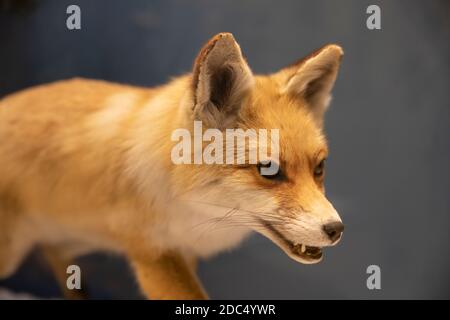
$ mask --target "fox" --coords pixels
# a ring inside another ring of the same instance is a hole
[[[326,197],[324,184],[325,166],[328,150],[324,129],[324,120],[343,54],[342,48],[336,44],[328,44],[290,65],[274,73],[262,75],[253,74],[234,36],[224,32],[213,36],[198,53],[191,72],[174,78],[164,85],[148,88],[81,78],[72,78],[32,87],[7,95],[0,100],[0,278],[7,278],[15,272],[29,252],[35,248],[41,249],[66,298],[86,298],[84,290],[68,290],[66,268],[78,257],[99,250],[123,256],[129,264],[144,297],[151,299],[210,299],[196,272],[198,261],[236,247],[254,231],[268,238],[293,260],[307,265],[322,261],[324,248],[336,245],[342,237],[344,225],[337,211]],[[175,164],[170,158],[175,142],[170,138],[173,131],[180,128],[192,131],[194,121],[202,121],[204,128],[226,129],[279,129],[279,159],[258,159],[257,164]],[[267,175],[260,170],[272,161],[277,161],[278,169],[275,174]]]

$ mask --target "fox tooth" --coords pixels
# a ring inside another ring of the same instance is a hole
[[[306,247],[303,243],[301,246],[301,251],[303,254],[306,250]]]

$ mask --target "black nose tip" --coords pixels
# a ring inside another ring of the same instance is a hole
[[[342,233],[344,229],[344,224],[341,222],[330,222],[332,223],[325,224],[323,227],[323,229],[333,243],[337,241],[341,236]]]

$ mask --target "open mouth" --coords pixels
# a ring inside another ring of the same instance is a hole
[[[305,264],[312,264],[317,263],[321,261],[323,256],[322,248],[318,247],[310,246],[303,244],[293,242],[288,239],[279,231],[275,227],[269,223],[261,219],[262,224],[268,232],[261,232],[268,237],[274,242],[290,257],[296,261]]]

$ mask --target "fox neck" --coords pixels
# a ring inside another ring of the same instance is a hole
[[[127,172],[135,182],[140,196],[151,207],[152,215],[156,215],[158,222],[153,224],[151,233],[158,236],[151,240],[155,244],[160,247],[181,249],[185,251],[189,251],[198,256],[207,256],[237,245],[249,234],[250,230],[246,228],[238,228],[231,233],[229,229],[215,229],[207,222],[211,217],[220,215],[222,212],[210,212],[220,208],[207,208],[179,201],[180,194],[191,190],[186,190],[189,186],[173,179],[173,171],[182,169],[173,164],[170,157],[172,145],[171,140],[171,134],[175,129],[192,127],[193,117],[188,113],[193,103],[190,93],[190,76],[184,76],[173,81],[156,92],[152,99],[144,104],[137,114],[133,125],[130,129],[130,138],[132,147],[128,152],[126,162]]]

